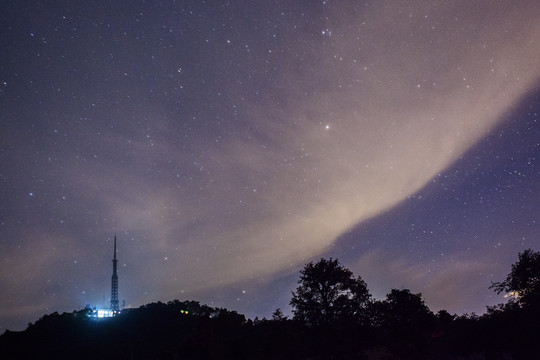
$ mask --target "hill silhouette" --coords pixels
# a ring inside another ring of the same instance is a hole
[[[385,300],[376,301],[371,298],[364,282],[333,259],[307,264],[301,274],[299,285],[291,301],[294,317],[288,320],[278,308],[270,319],[248,319],[235,311],[203,305],[196,301],[173,301],[152,303],[133,309],[126,309],[113,318],[95,318],[89,308],[63,314],[53,313],[44,316],[20,332],[6,331],[0,338],[0,357],[7,360],[32,359],[313,359],[538,359],[538,341],[540,337],[540,308],[537,297],[540,285],[534,264],[540,261],[538,254],[527,249],[520,257],[506,280],[492,285],[497,290],[512,290],[513,284],[518,284],[526,295],[491,308],[482,317],[471,314],[456,316],[443,310],[434,315],[424,303],[421,294],[415,294],[406,289],[392,289]]]

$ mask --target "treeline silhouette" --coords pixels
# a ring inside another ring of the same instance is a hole
[[[540,253],[527,250],[518,255],[518,259],[505,281],[490,284],[495,291],[515,294],[507,303],[488,308],[484,315],[469,314],[457,316],[442,310],[434,314],[424,303],[421,294],[415,294],[407,289],[392,289],[384,300],[373,300],[362,277],[356,277],[335,259],[323,259],[307,264],[301,272],[297,289],[292,295],[293,319],[286,318],[280,309],[276,309],[271,319],[248,319],[234,311],[202,305],[196,301],[173,301],[152,303],[133,309],[126,309],[117,317],[100,319],[91,317],[92,310],[88,308],[70,313],[45,315],[22,332],[6,331],[0,338],[0,359],[291,359],[540,359]]]

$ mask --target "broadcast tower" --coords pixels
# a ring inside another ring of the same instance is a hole
[[[114,311],[119,311],[118,288],[117,262],[118,262],[117,258],[116,257],[116,236],[115,234],[114,241],[114,247],[113,266],[113,270],[111,288],[111,299],[110,301],[111,305],[111,310]]]

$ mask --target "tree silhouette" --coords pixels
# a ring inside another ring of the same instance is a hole
[[[377,310],[380,312],[381,321],[384,326],[391,327],[398,326],[403,327],[407,327],[412,325],[417,326],[425,325],[433,316],[433,314],[425,304],[420,293],[416,294],[411,293],[409,289],[392,289],[390,293],[386,295],[386,300],[381,302]]]
[[[358,319],[362,316],[371,297],[365,283],[360,277],[354,278],[352,272],[339,264],[338,260],[327,260],[322,258],[316,263],[311,262],[305,265],[298,282],[298,286],[290,302],[293,308],[294,318],[313,326],[333,323],[341,319]]]
[[[272,320],[277,321],[283,321],[287,320],[287,317],[285,316],[280,308],[277,308],[272,314]]]
[[[517,301],[520,306],[540,305],[540,252],[534,252],[530,248],[518,254],[518,261],[512,265],[511,270],[504,281],[492,283],[490,288],[494,288],[496,293],[506,292],[515,295],[515,299],[510,302]]]

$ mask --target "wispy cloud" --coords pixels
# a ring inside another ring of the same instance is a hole
[[[67,247],[57,236],[61,233],[77,244],[77,252],[91,254],[106,245],[95,241],[119,233],[122,256],[133,278],[124,278],[131,304],[146,302],[143,292],[161,299],[176,297],[183,289],[195,292],[286,271],[296,271],[303,262],[324,252],[340,235],[362,221],[384,213],[426,185],[437,174],[445,169],[502,120],[504,114],[536,85],[540,75],[536,59],[540,58],[540,26],[537,1],[521,1],[518,7],[511,2],[459,1],[436,5],[429,1],[411,1],[401,5],[389,0],[355,9],[357,2],[342,1],[322,17],[323,23],[280,40],[279,62],[257,58],[249,70],[261,90],[247,96],[233,80],[225,81],[219,98],[235,107],[234,131],[205,130],[210,119],[201,118],[199,127],[181,133],[181,122],[142,96],[133,100],[132,112],[122,113],[124,126],[90,137],[88,129],[74,127],[66,141],[77,141],[73,148],[86,157],[49,145],[57,158],[72,166],[43,165],[49,186],[60,186],[70,192],[70,201],[43,202],[31,209],[43,221],[28,223],[30,230]],[[457,278],[466,281],[470,268],[477,272],[488,265],[457,261],[435,277],[425,275],[426,265],[408,266],[404,263],[385,262],[414,286],[429,278],[426,296],[437,306],[452,298],[459,305],[460,297],[454,284]],[[36,278],[31,284],[42,282],[48,273],[64,276],[55,266],[73,256],[65,252],[55,256],[48,245],[27,255]],[[193,105],[202,115],[214,116],[205,98]],[[376,261],[381,255],[374,254],[359,261],[361,271]],[[14,264],[14,273],[24,273],[15,259],[2,262],[3,270]],[[61,225],[49,221],[49,213],[61,214],[67,220]],[[27,285],[28,300],[40,295],[38,291]],[[129,124],[152,123],[144,131]],[[9,277],[2,276],[2,284],[14,285]],[[150,112],[135,113],[147,104]],[[21,259],[16,251],[10,255]]]
[[[444,309],[453,313],[462,314],[468,312],[484,313],[486,307],[470,309],[470,305],[480,298],[486,299],[484,306],[504,301],[502,297],[494,297],[488,300],[488,288],[490,283],[486,282],[484,288],[478,288],[475,284],[482,283],[481,279],[486,279],[496,266],[486,258],[470,260],[455,260],[450,257],[437,259],[417,260],[405,255],[400,257],[391,256],[380,249],[376,249],[364,254],[352,267],[354,273],[360,275],[367,282],[375,297],[381,299],[392,289],[408,288],[414,293],[421,293],[427,304],[433,311]]]

